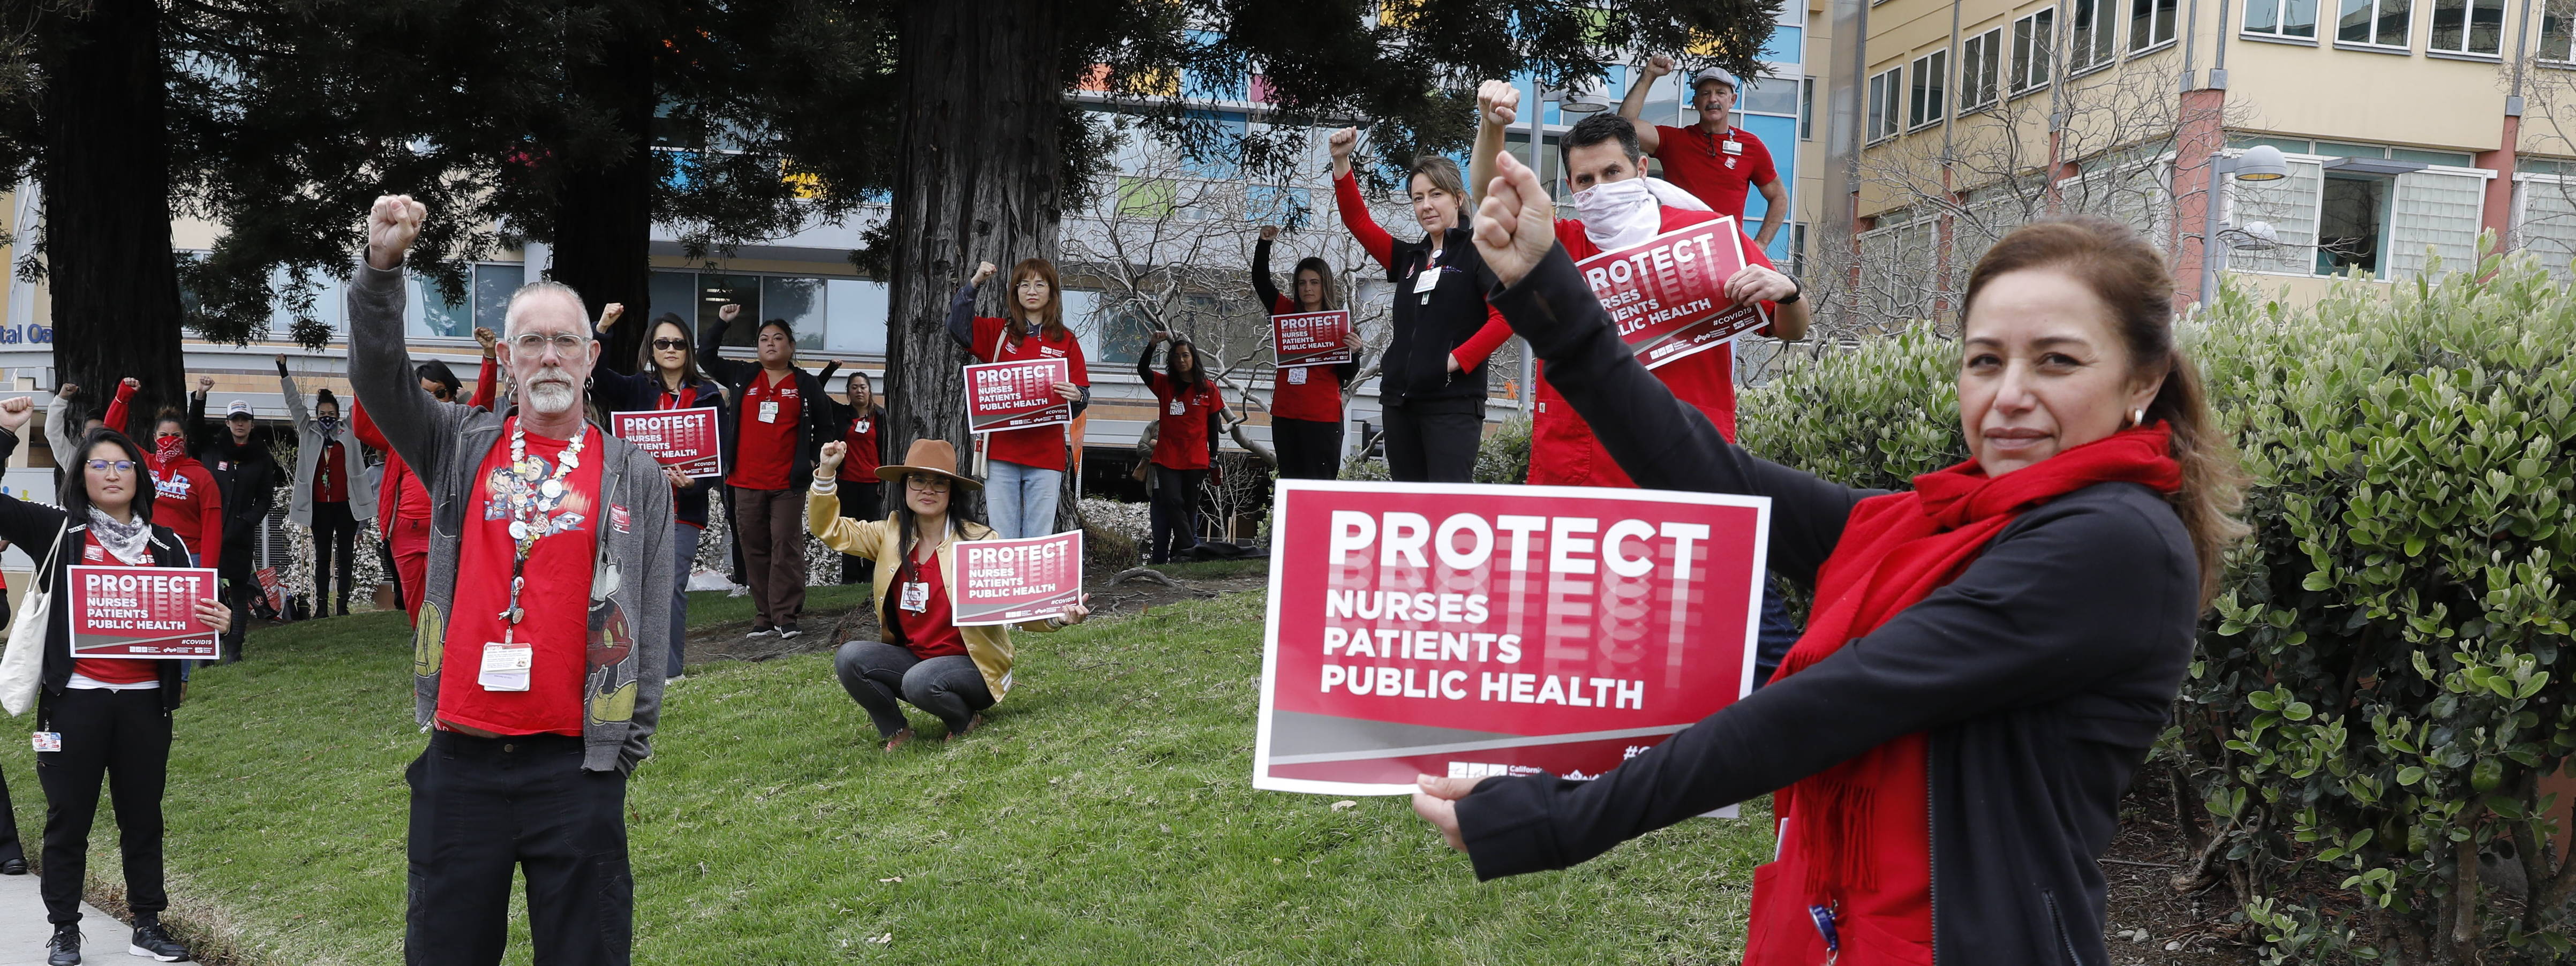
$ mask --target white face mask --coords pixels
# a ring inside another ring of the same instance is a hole
[[[1589,239],[1604,251],[1614,251],[1640,244],[1662,232],[1661,207],[1665,205],[1696,211],[1711,211],[1707,205],[1678,187],[1656,178],[1644,176],[1602,183],[1574,194],[1573,199]]]

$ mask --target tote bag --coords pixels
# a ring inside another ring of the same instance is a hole
[[[21,601],[8,636],[5,653],[0,653],[0,709],[14,717],[22,714],[33,705],[41,682],[43,654],[50,616],[53,578],[57,556],[68,529],[67,521]]]

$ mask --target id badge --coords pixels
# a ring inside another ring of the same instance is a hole
[[[486,642],[477,683],[486,691],[507,692],[524,692],[529,690],[529,677],[533,662],[533,645],[521,643]]]
[[[928,609],[929,598],[928,585],[924,582],[908,582],[901,585],[900,591],[899,606],[903,610],[915,613],[923,613]]]
[[[1413,292],[1419,294],[1430,293],[1438,287],[1441,270],[1437,266],[1427,265],[1417,276],[1416,281],[1413,287]]]
[[[54,732],[39,731],[33,733],[33,750],[37,752],[60,752],[62,748],[61,734]]]
[[[763,423],[776,423],[780,408],[777,400],[766,400],[761,403],[757,413],[758,420]]]
[[[1306,368],[1300,367],[1289,370],[1288,383],[1292,385],[1305,385],[1308,381],[1308,373]]]
[[[860,435],[865,435],[870,431],[871,421],[862,419],[854,422],[853,433]]]
[[[1176,397],[1170,401],[1168,405],[1168,411],[1169,415],[1178,416],[1185,415],[1187,408],[1186,402]]]
[[[1743,145],[1738,141],[1731,139],[1723,143],[1722,149],[1726,154],[1733,155],[1739,155],[1743,153]]]

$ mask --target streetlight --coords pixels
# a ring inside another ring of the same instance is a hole
[[[2266,223],[2249,223],[2244,229],[2226,228],[2237,236],[2221,244],[2222,221],[2220,217],[2221,193],[2226,178],[2247,182],[2267,182],[2285,179],[2289,174],[2288,164],[2279,149],[2266,145],[2256,145],[2233,157],[2215,151],[2209,156],[2210,174],[2207,190],[2201,269],[2200,302],[2205,308],[2214,301],[2220,264],[2229,248],[2266,249],[2278,246],[2277,233]]]

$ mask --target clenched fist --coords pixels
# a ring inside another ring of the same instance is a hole
[[[426,218],[426,207],[407,195],[379,196],[368,215],[368,263],[379,270],[391,270],[401,266],[403,258],[416,239]]]
[[[970,284],[980,286],[997,273],[998,269],[992,262],[980,262],[975,273],[971,279]]]
[[[1507,127],[1515,122],[1521,98],[1521,90],[1510,81],[1488,80],[1481,83],[1478,92],[1478,109],[1480,122],[1500,127]]]
[[[1656,55],[1649,58],[1640,68],[1650,81],[1668,74],[1672,72],[1675,66],[1675,62],[1673,58],[1667,55]]]
[[[1334,172],[1337,177],[1350,171],[1350,159],[1356,147],[1358,133],[1355,127],[1346,127],[1332,132],[1328,137],[1327,145],[1331,153]]]

